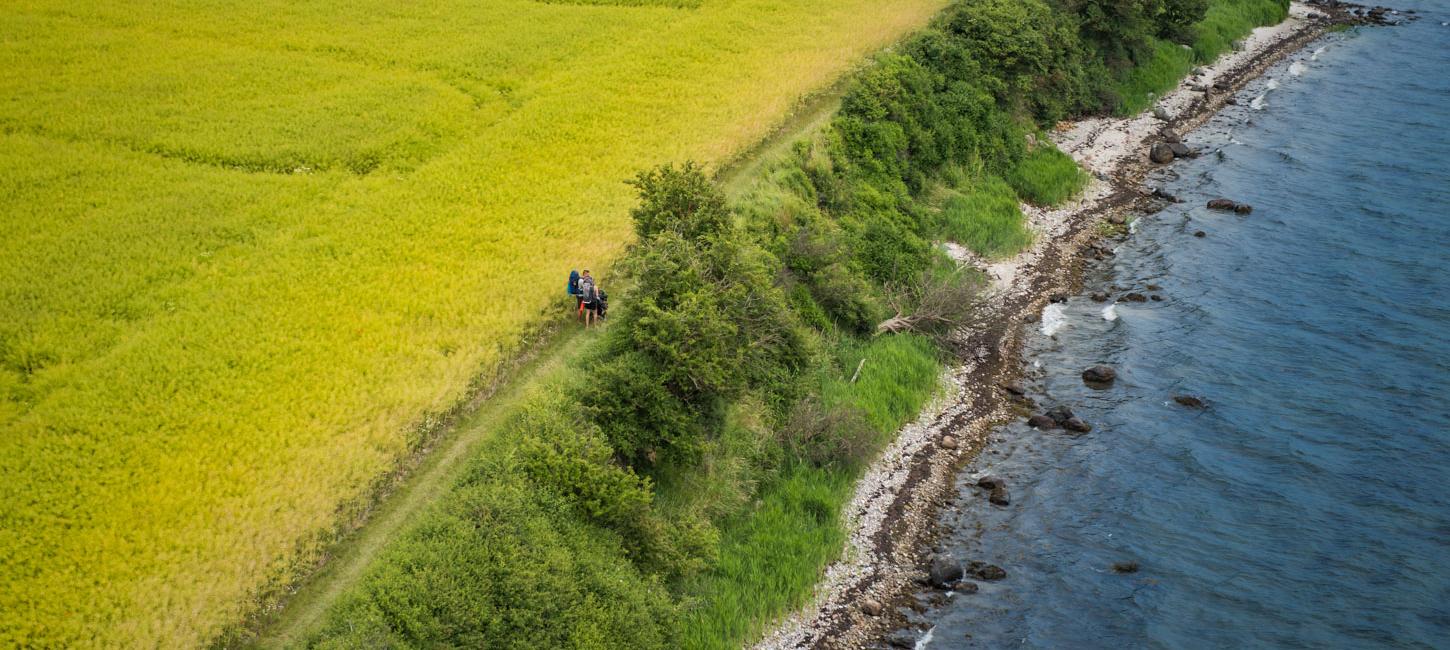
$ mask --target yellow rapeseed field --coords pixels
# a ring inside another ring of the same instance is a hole
[[[261,589],[287,577],[299,558],[312,557],[344,504],[355,501],[408,451],[424,418],[447,408],[557,299],[569,268],[601,267],[628,242],[632,190],[622,181],[644,166],[690,158],[719,162],[762,138],[801,97],[930,18],[946,0],[438,0],[434,2],[225,0],[107,2],[0,0],[0,455],[0,647],[193,647],[205,644],[249,613]]]

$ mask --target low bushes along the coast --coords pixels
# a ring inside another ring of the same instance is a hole
[[[834,121],[762,173],[754,188],[732,206],[695,165],[654,169],[635,179],[642,200],[633,213],[638,239],[622,264],[633,280],[604,334],[592,340],[568,379],[544,387],[478,452],[465,476],[425,519],[389,548],[310,639],[318,647],[457,645],[484,647],[737,647],[808,596],[823,566],[839,554],[845,538],[840,512],[866,463],[936,390],[941,361],[931,338],[914,334],[871,336],[897,291],[939,279],[971,284],[932,242],[951,238],[985,256],[1009,255],[1031,242],[1015,201],[1054,205],[1080,190],[1086,179],[1068,158],[1045,144],[1029,147],[1027,133],[1064,116],[1122,106],[1111,76],[1093,75],[1153,59],[1157,39],[1181,37],[1201,27],[1203,2],[975,0],[955,4],[936,24],[860,75]]]

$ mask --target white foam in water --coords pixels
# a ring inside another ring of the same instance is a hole
[[[928,647],[933,638],[935,627],[934,625],[932,628],[928,630],[924,636],[915,643],[914,650],[923,650]]]
[[[1263,110],[1265,105],[1264,100],[1266,96],[1265,94],[1260,94],[1250,103],[1250,107],[1255,110]]]
[[[1041,333],[1046,336],[1053,336],[1067,324],[1068,320],[1063,305],[1054,303],[1047,306],[1043,312],[1041,322]]]
[[[1137,226],[1138,220],[1134,219],[1128,222],[1128,230],[1130,234],[1135,234],[1137,231]]]
[[[1289,68],[1289,73],[1293,76],[1297,77],[1302,75],[1308,68],[1300,61],[1294,61]]]
[[[1279,88],[1279,83],[1276,78],[1270,78],[1266,85],[1266,90],[1273,90]]]
[[[1326,48],[1324,47],[1317,48],[1311,55],[1310,58],[1311,61],[1317,61],[1320,54],[1324,52]]]
[[[1104,320],[1111,322],[1117,320],[1118,316],[1116,308],[1116,303],[1112,303],[1104,308],[1101,313]]]

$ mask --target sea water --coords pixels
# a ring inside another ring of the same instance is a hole
[[[1057,307],[1028,333],[1026,382],[1040,410],[1066,404],[1095,428],[1083,436],[1008,424],[958,478],[958,501],[942,513],[942,551],[1003,566],[1009,577],[931,606],[914,623],[931,634],[927,647],[1137,648],[1368,647],[1450,648],[1450,134],[1450,10],[1450,2],[1418,4],[1423,19],[1400,27],[1359,28],[1325,38],[1257,80],[1232,107],[1190,138],[1209,154],[1174,164],[1150,180],[1185,200],[1138,222],[1116,257],[1088,271],[1083,294]],[[995,507],[971,483],[984,473],[1007,478],[1012,505]],[[1162,296],[1158,302],[1102,304],[1085,297],[1108,286]],[[1101,362],[1118,369],[1119,380],[1105,391],[1084,386],[1080,371]],[[1220,195],[1255,206],[1251,215],[1208,211],[1205,202]],[[1173,403],[1174,395],[1196,395],[1208,403],[1202,410]],[[1137,563],[1136,573],[1115,572],[1116,563]]]

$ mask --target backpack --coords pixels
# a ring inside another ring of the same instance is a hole
[[[567,288],[567,293],[570,295],[578,295],[579,291],[578,284],[579,284],[580,276],[577,270],[571,270],[569,277]]]
[[[580,278],[577,288],[577,293],[583,296],[583,300],[586,302],[593,302],[594,298],[593,292],[594,290],[594,283],[592,279],[588,278]]]

